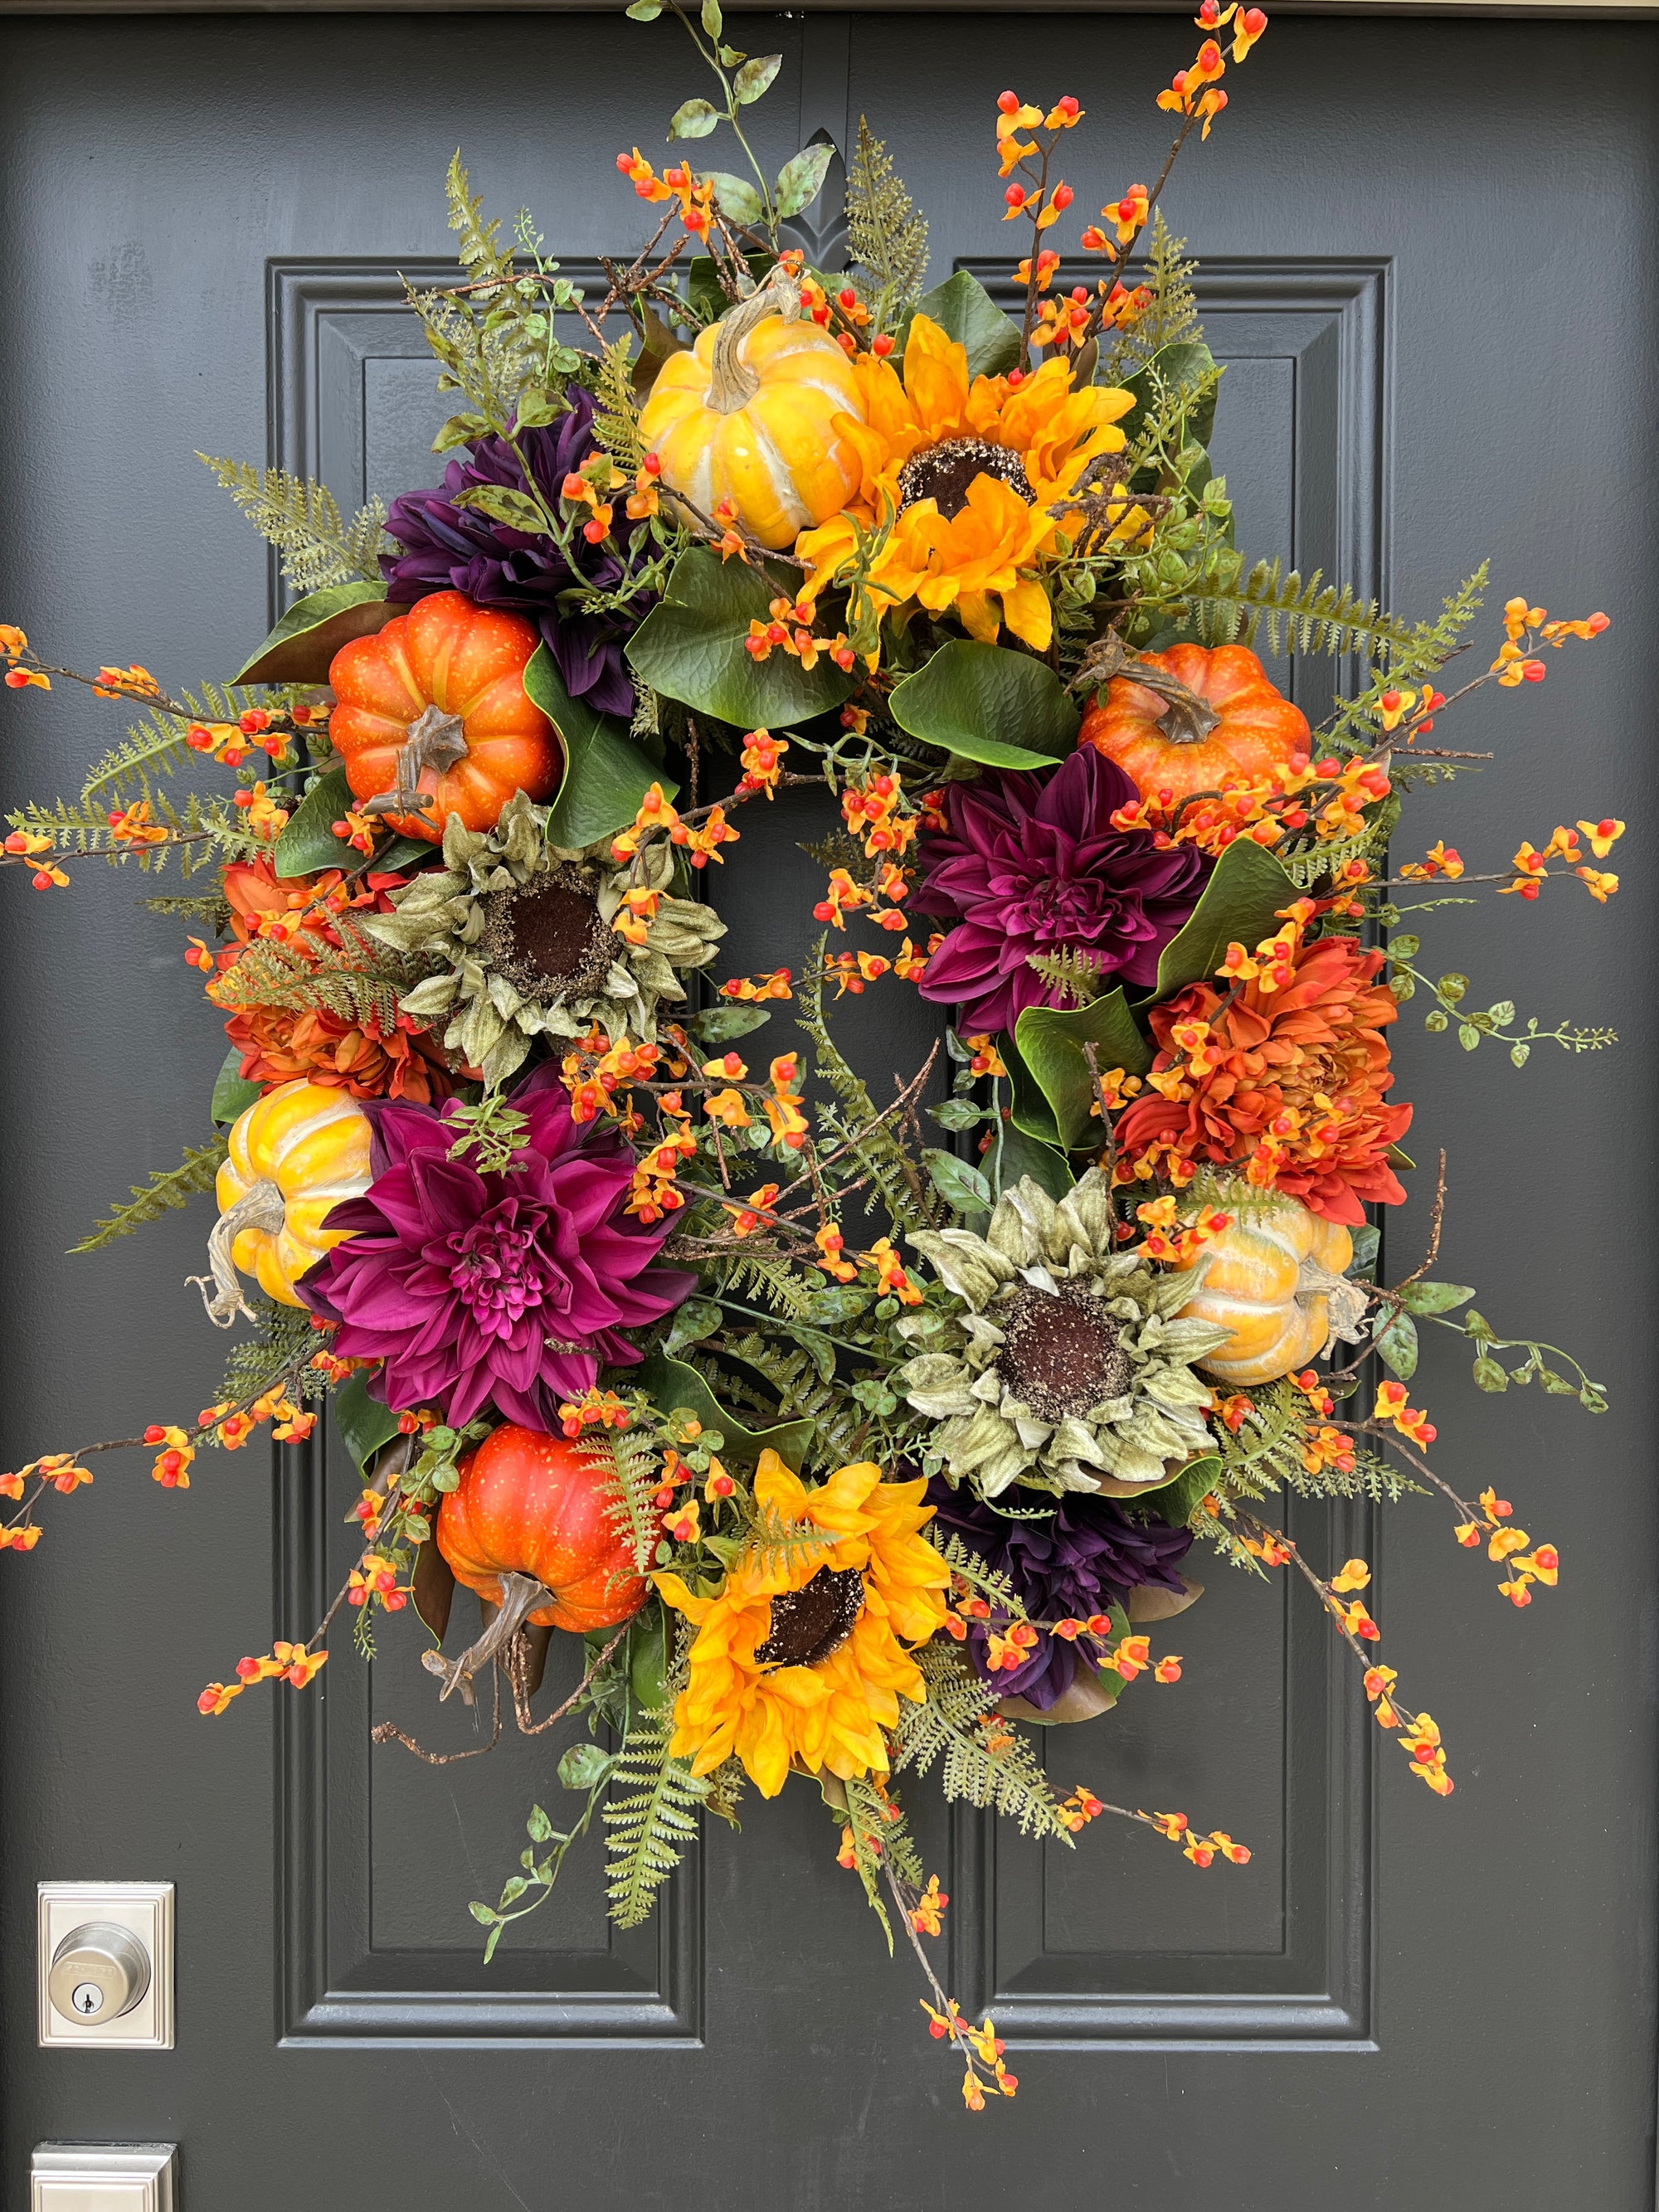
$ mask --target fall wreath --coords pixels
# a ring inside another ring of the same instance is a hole
[[[1388,1032],[1413,1000],[1467,1048],[1595,1049],[1607,1032],[1539,1026],[1422,965],[1414,924],[1448,882],[1528,900],[1564,874],[1605,902],[1617,819],[1582,820],[1482,873],[1443,844],[1395,866],[1401,799],[1478,763],[1428,741],[1458,700],[1541,680],[1553,650],[1606,628],[1509,599],[1494,658],[1446,695],[1437,686],[1482,603],[1484,568],[1425,622],[1241,554],[1207,448],[1220,381],[1158,194],[1186,142],[1207,137],[1264,15],[1204,0],[1198,55],[1157,98],[1175,125],[1163,174],[1103,205],[1061,280],[1060,155],[1084,112],[1000,97],[994,131],[1006,216],[1028,243],[1015,320],[966,272],[926,289],[927,226],[864,125],[849,168],[848,271],[815,270],[783,229],[818,193],[830,149],[810,146],[775,179],[617,157],[655,228],[595,299],[562,276],[526,215],[505,241],[455,160],[447,179],[459,278],[410,297],[459,409],[439,436],[443,481],[343,520],[325,488],[228,460],[210,465],[280,553],[295,601],[235,678],[175,697],[140,665],[60,669],[0,626],[13,690],[76,682],[143,714],[74,798],[11,812],[4,857],[49,891],[91,860],[180,871],[193,888],[153,903],[199,918],[187,953],[230,1045],[197,1143],[87,1238],[92,1249],[205,1191],[218,1202],[200,1286],[212,1322],[240,1331],[221,1399],[191,1422],[41,1458],[4,1477],[4,1548],[32,1549],[44,1496],[88,1484],[95,1452],[148,1445],[157,1483],[182,1490],[202,1448],[307,1437],[327,1398],[359,1475],[362,1555],[321,1626],[243,1659],[199,1698],[216,1715],[261,1680],[311,1681],[336,1620],[425,1632],[434,1694],[574,1737],[547,1757],[577,1808],[562,1826],[535,1807],[520,1872],[473,1911],[489,1940],[546,1897],[568,1845],[602,1832],[615,1917],[636,1923],[708,1816],[794,1785],[822,1791],[831,1850],[921,1962],[930,2026],[963,2060],[968,2106],[1015,2091],[993,2023],[963,2017],[928,1962],[948,1900],[911,1839],[901,1802],[914,1775],[1061,1845],[1104,1813],[1144,1824],[1201,1867],[1250,1855],[1225,1832],[1052,1784],[1029,1729],[1100,1717],[1139,1679],[1179,1680],[1165,1625],[1195,1599],[1194,1546],[1255,1576],[1299,1575],[1358,1661],[1364,1698],[1432,1791],[1453,1790],[1440,1733],[1380,1660],[1364,1560],[1322,1570],[1283,1532],[1276,1498],[1438,1496],[1518,1607],[1559,1571],[1492,1491],[1466,1500],[1431,1458],[1435,1428],[1407,1400],[1420,1327],[1460,1333],[1483,1390],[1534,1382],[1601,1411],[1601,1387],[1552,1346],[1509,1340],[1435,1269],[1445,1162],[1424,1261],[1384,1280],[1374,1211],[1401,1201],[1412,1107],[1394,1098]],[[707,866],[737,865],[742,812],[805,784],[838,800],[811,969],[726,976]],[[936,1060],[878,1099],[834,1041],[836,1005],[878,985],[950,1010]],[[690,17],[668,0],[718,85],[675,113],[672,139],[735,134],[781,64],[728,46],[717,0]],[[1315,730],[1263,662],[1346,654],[1355,691]],[[576,1692],[532,1718],[551,1642],[585,1638]],[[458,1584],[483,1601],[483,1633],[446,1638]]]

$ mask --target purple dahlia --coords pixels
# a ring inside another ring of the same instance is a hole
[[[1007,1576],[1026,1611],[1035,1619],[1084,1619],[1126,1601],[1134,1588],[1149,1583],[1180,1594],[1184,1586],[1176,1568],[1193,1542],[1189,1530],[1133,1518],[1110,1498],[1091,1492],[1066,1492],[1051,1516],[1011,1521],[971,1495],[935,1477],[927,1494],[941,1525],[957,1533],[987,1565]],[[997,1674],[999,1688],[1046,1712],[1069,1690],[1079,1668],[1097,1672],[1089,1647],[1042,1633],[1032,1654],[1018,1670]],[[969,1624],[968,1651],[976,1674],[989,1680],[984,1652],[994,1622]]]
[[[395,1408],[436,1405],[450,1426],[464,1425],[489,1400],[506,1419],[545,1432],[556,1431],[558,1404],[593,1385],[600,1365],[636,1364],[642,1354],[622,1331],[652,1323],[684,1300],[696,1278],[653,1266],[670,1224],[646,1227],[623,1212],[635,1163],[613,1132],[573,1121],[569,1098],[554,1067],[543,1066],[514,1093],[514,1106],[527,1116],[527,1141],[505,1171],[483,1171],[451,1154],[453,1099],[442,1111],[396,1102],[373,1106],[374,1177],[364,1196],[335,1207],[325,1225],[351,1234],[307,1273],[299,1287],[313,1310],[339,1323],[331,1347],[339,1354],[386,1362],[370,1392]]]
[[[590,545],[574,523],[568,556],[550,538],[520,532],[454,502],[460,492],[485,484],[525,492],[528,488],[517,456],[505,440],[492,434],[479,440],[467,458],[449,462],[441,488],[404,494],[393,501],[386,528],[404,550],[380,556],[391,601],[411,603],[434,592],[455,588],[482,606],[514,610],[536,621],[568,692],[597,710],[624,716],[632,713],[635,695],[623,660],[622,641],[637,625],[649,602],[604,617],[574,611],[562,603],[562,596],[584,586],[612,590],[623,579],[623,564],[605,544]],[[580,387],[571,394],[571,407],[556,423],[517,433],[538,489],[556,514],[564,477],[580,470],[597,449],[591,430],[595,402]],[[635,527],[618,516],[612,534],[624,547]]]
[[[955,922],[928,963],[919,988],[931,1000],[961,1004],[960,1026],[967,1033],[1012,1030],[1025,1007],[1060,1003],[1061,996],[1029,965],[1030,956],[1074,951],[1091,956],[1105,988],[1118,981],[1139,992],[1153,986],[1160,952],[1193,913],[1212,866],[1194,847],[1159,849],[1150,831],[1114,829],[1110,815],[1139,796],[1126,773],[1091,747],[1082,747],[1053,771],[994,771],[976,783],[946,786],[946,829],[923,839],[917,855],[922,876],[912,903],[920,912]]]

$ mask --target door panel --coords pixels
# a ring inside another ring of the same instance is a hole
[[[1070,1852],[1039,1849],[912,1791],[927,1857],[946,1878],[951,1984],[1014,2045],[1020,2096],[973,2123],[805,1787],[706,1839],[647,1930],[609,1929],[597,1856],[572,1857],[553,1899],[483,1968],[465,1899],[495,1894],[562,1735],[434,1768],[368,1739],[387,1719],[443,1752],[477,1744],[387,1622],[372,1668],[341,1644],[310,1692],[252,1695],[210,1725],[193,1695],[266,1632],[306,1632],[348,1565],[350,1473],[328,1449],[201,1459],[184,1495],[112,1462],[4,1577],[4,2118],[10,2195],[42,2137],[179,2139],[191,2212],[351,2202],[410,2212],[574,2204],[946,2207],[973,2189],[1092,2183],[1122,2202],[1267,2206],[1639,2205],[1652,2191],[1651,1267],[1629,1264],[1653,1200],[1639,1128],[1656,1058],[1640,994],[1651,902],[1638,851],[1616,908],[1443,916],[1443,960],[1544,1018],[1625,1023],[1618,1054],[1514,1070],[1401,1022],[1395,1056],[1425,1159],[1445,1142],[1454,1176],[1443,1273],[1475,1283],[1498,1324],[1565,1338],[1615,1389],[1612,1413],[1483,1398],[1432,1348],[1420,1370],[1449,1468],[1522,1501],[1567,1563],[1560,1590],[1511,1616],[1428,1504],[1293,1516],[1313,1556],[1372,1558],[1389,1657],[1448,1734],[1459,1790],[1442,1806],[1373,1744],[1354,1674],[1301,1592],[1221,1572],[1180,1629],[1186,1680],[1047,1743],[1058,1780],[1229,1827],[1253,1847],[1250,1866],[1197,1873],[1155,1839],[1101,1822]],[[270,612],[276,577],[191,453],[268,456],[326,479],[343,501],[434,481],[438,402],[399,283],[448,265],[439,182],[457,142],[494,211],[528,202],[578,281],[633,232],[635,205],[611,165],[692,89],[672,29],[592,16],[11,21],[0,129],[16,283],[0,305],[6,532],[0,535],[0,611],[64,659],[138,659],[181,681],[234,665]],[[1646,25],[1277,20],[1209,144],[1182,157],[1168,213],[1203,259],[1200,299],[1225,377],[1216,440],[1246,546],[1425,613],[1491,547],[1496,593],[1613,613],[1615,631],[1540,692],[1476,706],[1449,743],[1503,748],[1509,772],[1416,807],[1483,864],[1580,811],[1642,818],[1652,777],[1645,641],[1654,627],[1652,151],[1656,35]],[[6,884],[7,1462],[206,1403],[222,1353],[182,1279],[199,1265],[199,1212],[90,1258],[60,1258],[105,1199],[177,1154],[222,1057],[169,922],[116,878],[36,899]],[[933,224],[933,264],[1007,285],[988,120],[1001,85],[1083,98],[1078,204],[1156,171],[1164,139],[1151,94],[1186,57],[1186,28],[1163,19],[868,15],[768,19],[785,71],[754,116],[766,159],[866,112]],[[104,1875],[179,1882],[179,2049],[159,2055],[33,2050],[33,1883]],[[821,808],[794,796],[751,810],[720,883],[731,971],[805,960]],[[47,793],[109,741],[95,702],[5,695],[6,792]],[[890,986],[846,1004],[842,1034],[874,1085],[915,1067],[934,1035],[927,1010]],[[1322,659],[1286,672],[1315,716],[1350,673]],[[1395,1233],[1413,1257],[1425,1228],[1420,1199]]]

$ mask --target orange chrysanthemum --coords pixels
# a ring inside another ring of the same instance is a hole
[[[335,966],[347,965],[334,916],[351,907],[389,911],[388,889],[403,879],[378,876],[353,896],[337,871],[316,879],[277,878],[267,857],[252,861],[228,867],[223,882],[235,941],[220,954],[208,994],[230,1013],[226,1035],[241,1056],[241,1076],[270,1087],[300,1077],[366,1098],[392,1097],[424,1104],[447,1097],[454,1085],[437,1039],[400,1014],[388,1028],[371,1017],[358,1023],[320,1006],[296,1012],[294,1006],[240,1001],[235,972],[251,945],[274,937],[294,962],[310,963],[329,956]]]
[[[1289,968],[1244,982],[1235,999],[1210,981],[1192,984],[1150,1015],[1160,1049],[1143,1096],[1131,1103],[1116,1125],[1121,1181],[1163,1175],[1178,1185],[1188,1182],[1202,1164],[1243,1168],[1249,1182],[1291,1194],[1324,1218],[1358,1226],[1366,1202],[1398,1203],[1406,1195],[1385,1157],[1409,1125],[1412,1108],[1383,1102],[1393,1079],[1382,1030],[1398,1013],[1392,994],[1374,981],[1383,957],[1339,935],[1303,945],[1298,933]]]

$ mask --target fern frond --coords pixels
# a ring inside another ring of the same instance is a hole
[[[817,1553],[833,1549],[839,1539],[836,1533],[811,1522],[787,1519],[774,1506],[762,1508],[750,1526],[745,1556],[767,1577],[786,1569],[793,1574],[798,1564]]]
[[[619,1928],[634,1927],[649,1917],[657,1890],[669,1877],[698,1832],[698,1813],[710,1786],[668,1751],[672,1728],[670,1705],[637,1715],[613,1771],[611,1796],[602,1812],[607,1838],[609,1912]]]
[[[938,1522],[930,1524],[927,1534],[954,1575],[1012,1620],[1026,1619],[1025,1608],[1010,1577],[991,1567],[954,1532],[941,1541]]]
[[[282,556],[283,575],[301,594],[355,580],[380,581],[377,556],[383,544],[386,509],[377,495],[347,524],[328,488],[276,468],[259,469],[247,463],[198,453],[235,503]]]
[[[1109,384],[1119,383],[1141,368],[1162,346],[1180,341],[1201,338],[1202,333],[1192,281],[1199,264],[1182,258],[1187,240],[1172,238],[1160,207],[1154,214],[1152,234],[1140,283],[1151,295],[1149,304],[1134,323],[1119,335],[1103,365],[1100,379]]]
[[[624,331],[614,343],[601,348],[592,381],[596,406],[591,426],[592,438],[619,467],[632,474],[642,465],[644,453],[638,430],[638,418],[631,380],[633,340],[631,333]]]
[[[227,1155],[228,1139],[222,1134],[204,1146],[186,1148],[179,1167],[155,1172],[145,1185],[132,1186],[131,1202],[115,1206],[108,1217],[96,1224],[91,1234],[70,1249],[75,1254],[94,1250],[161,1218],[167,1211],[183,1209],[191,1197],[214,1189],[218,1166]]]
[[[811,1298],[823,1285],[804,1279],[785,1258],[746,1250],[732,1258],[726,1265],[720,1287],[738,1297],[761,1301],[790,1320],[806,1321]]]
[[[1100,995],[1101,986],[1099,979],[1106,965],[1104,959],[1084,948],[1067,948],[1058,955],[1027,955],[1027,963],[1051,988],[1066,994],[1063,1003],[1078,1008],[1090,1003]]]
[[[947,1800],[963,1800],[1017,1820],[1023,1832],[1070,1843],[1071,1838],[1030,1741],[1012,1724],[983,1725],[1000,1692],[975,1678],[959,1661],[953,1647],[931,1644],[915,1655],[927,1685],[927,1698],[921,1706],[902,1703],[895,1771],[911,1767],[921,1775],[942,1757],[941,1789]]]
[[[855,283],[871,308],[874,331],[888,330],[921,295],[928,260],[928,228],[896,175],[884,143],[871,133],[865,118],[860,115],[856,142],[848,174],[846,204],[849,258]]]
[[[737,1810],[747,1783],[746,1771],[739,1759],[733,1756],[725,1760],[707,1778],[708,1790],[704,1802],[707,1810],[736,1830],[740,1830]]]
[[[222,1401],[240,1405],[296,1375],[306,1396],[322,1396],[328,1387],[323,1376],[309,1364],[317,1341],[307,1310],[279,1304],[256,1289],[250,1293],[257,1320],[254,1337],[239,1340],[229,1354],[218,1395]]]
[[[912,1230],[933,1227],[943,1216],[945,1204],[924,1181],[888,1122],[880,1122],[866,1087],[834,1044],[823,1014],[821,974],[800,990],[796,1021],[813,1045],[813,1069],[829,1083],[842,1110],[820,1104],[815,1109],[820,1126],[848,1148],[860,1170],[874,1186],[895,1226]],[[826,940],[820,938],[815,954],[814,970],[822,970]]]
[[[130,727],[125,737],[88,771],[80,794],[85,805],[96,801],[103,812],[128,806],[143,799],[155,805],[159,796],[152,779],[158,775],[172,777],[179,763],[192,757],[185,739],[192,723],[233,722],[258,702],[252,690],[204,683],[199,694],[182,692],[178,702],[185,712],[179,717],[149,709],[143,721]]]
[[[1382,665],[1374,670],[1372,684],[1355,701],[1338,700],[1335,717],[1320,733],[1331,745],[1350,750],[1357,742],[1373,743],[1376,701],[1384,689],[1413,684],[1438,672],[1460,647],[1462,635],[1480,609],[1489,578],[1490,562],[1485,562],[1443,600],[1440,616],[1411,627],[1403,639],[1383,641]],[[1394,756],[1395,781],[1398,783],[1413,768],[1410,754],[1402,750]]]
[[[891,1956],[894,1948],[893,1932],[883,1894],[884,1875],[882,1860],[890,1839],[885,1802],[866,1778],[854,1778],[843,1783],[847,1815],[843,1829],[843,1843],[850,1848],[853,1869],[858,1875],[868,1904],[878,1917]]]
[[[661,1479],[655,1445],[648,1432],[606,1434],[603,1443],[595,1443],[588,1455],[589,1468],[607,1477],[612,1494],[606,1501],[605,1511],[622,1540],[630,1546],[635,1571],[642,1574],[651,1563],[659,1539],[659,1516],[652,1501]]]
[[[215,1000],[227,1006],[266,1006],[301,1013],[324,1011],[361,1028],[373,1027],[387,1035],[397,1026],[400,997],[428,971],[424,963],[402,957],[367,937],[352,916],[340,915],[332,925],[342,943],[321,964],[303,941],[291,944],[275,939],[255,939],[215,984]]]
[[[761,1375],[776,1395],[779,1411],[787,1408],[790,1418],[806,1418],[814,1421],[825,1451],[854,1457],[852,1449],[863,1426],[863,1412],[838,1378],[824,1381],[809,1353],[751,1331],[722,1346],[722,1359],[741,1362]]]
[[[149,911],[166,915],[195,920],[215,934],[228,926],[231,909],[228,902],[219,893],[208,891],[197,894],[184,894],[147,898],[140,902]]]
[[[1332,655],[1362,645],[1373,650],[1410,644],[1416,627],[1382,610],[1376,600],[1362,601],[1349,587],[1322,585],[1321,570],[1306,579],[1276,559],[1257,562],[1240,580],[1228,584],[1200,578],[1182,593],[1195,605],[1207,642],[1218,646],[1241,639],[1253,648],[1264,630],[1270,653],[1323,652]]]
[[[445,184],[448,226],[459,239],[458,257],[469,279],[477,281],[495,277],[507,282],[514,275],[512,249],[503,255],[499,246],[500,221],[484,222],[482,198],[471,194],[469,175],[458,149],[447,169]]]

